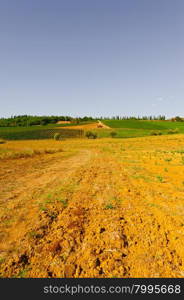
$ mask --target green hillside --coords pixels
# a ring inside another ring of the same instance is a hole
[[[104,120],[103,123],[108,126],[112,128],[120,128],[139,129],[158,130],[166,130],[178,128],[181,132],[184,132],[184,122],[180,122],[162,121],[152,121],[134,120]]]

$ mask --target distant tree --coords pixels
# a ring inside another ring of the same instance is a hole
[[[117,137],[117,132],[113,131],[111,132],[110,133],[110,134],[113,139],[116,135]]]
[[[181,117],[177,116],[176,115],[175,120],[178,122],[183,122],[183,119]]]
[[[60,133],[55,133],[54,136],[54,140],[60,140],[61,138],[61,137]]]
[[[87,131],[85,135],[88,139],[96,139],[97,138],[97,134],[96,133],[91,131]]]

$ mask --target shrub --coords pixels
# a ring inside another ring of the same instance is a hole
[[[152,135],[157,135],[157,132],[156,131],[152,131],[151,130],[150,135],[154,136]]]
[[[88,139],[96,139],[97,137],[97,133],[91,131],[87,131],[85,135]]]
[[[117,137],[117,132],[113,131],[111,133],[110,131],[110,135],[113,139],[116,135]]]
[[[175,121],[179,122],[183,122],[183,119],[181,117],[177,116],[175,117]]]
[[[158,135],[162,135],[162,132],[160,131],[151,131],[150,134],[151,135],[157,136]]]
[[[54,140],[60,140],[61,138],[61,137],[60,133],[55,133],[54,136]]]
[[[179,133],[179,129],[177,128],[175,129],[170,129],[168,130],[168,134],[174,134]]]

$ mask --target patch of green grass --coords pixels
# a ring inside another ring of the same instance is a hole
[[[184,154],[184,150],[182,149],[183,150],[172,151],[175,153]]]
[[[158,175],[157,177],[156,175],[157,180],[162,183],[164,180],[162,176]]]
[[[49,201],[52,197],[52,194],[50,193],[48,195],[47,193],[47,198]]]
[[[65,199],[63,199],[57,198],[57,201],[63,204],[64,207],[67,207],[68,205],[68,201]]]
[[[111,201],[117,203],[118,204],[119,202],[119,204],[123,202],[124,201],[120,198],[116,196],[113,196],[113,198],[112,196],[109,200],[111,204]]]
[[[45,206],[42,205],[44,204],[40,204],[39,206],[39,210],[45,212],[48,210]]]
[[[147,205],[151,207],[156,207],[158,206],[154,203],[148,203]]]
[[[7,148],[6,150],[6,148],[2,148],[1,150],[0,148],[0,155],[4,153],[6,153],[10,151],[11,151],[11,150]]]
[[[25,278],[27,276],[27,272],[31,269],[30,268],[26,268],[24,269],[23,269],[19,272],[17,276],[14,277],[18,278]]]
[[[172,161],[172,158],[168,158],[164,159],[166,162],[168,162]]]
[[[110,203],[106,205],[105,208],[106,209],[115,209],[115,207],[113,206],[114,205]]]
[[[50,199],[47,199],[43,202],[46,204],[50,204],[54,202],[54,201]]]
[[[3,221],[4,225],[8,226],[11,225],[14,221],[15,223],[15,219],[13,218],[9,218]]]
[[[0,264],[4,263],[5,262],[5,258],[0,257]]]
[[[48,205],[52,204],[61,203],[65,209],[68,205],[68,199],[70,199],[72,193],[77,189],[78,185],[76,182],[71,181],[71,182],[64,184],[58,187],[57,189],[49,190],[49,193],[45,194],[42,195],[40,201],[37,202],[40,211],[45,211],[49,212],[50,210],[50,206]]]

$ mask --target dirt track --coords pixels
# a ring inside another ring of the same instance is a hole
[[[182,137],[167,140],[164,144],[163,137],[154,138],[132,139],[124,141],[76,141],[75,147],[79,150],[72,157],[60,159],[62,154],[45,156],[35,164],[35,159],[18,160],[20,174],[16,176],[17,187],[11,191],[11,197],[6,199],[8,211],[2,215],[0,255],[3,258],[0,265],[1,269],[1,276],[36,277],[184,277],[184,244],[183,189],[182,176],[184,167],[180,162],[181,155],[174,154],[172,162],[165,162],[166,158],[171,157],[170,151],[182,148]],[[27,164],[27,168],[20,168],[22,164]],[[4,180],[8,187],[8,176]],[[34,170],[39,163],[39,170]],[[167,164],[168,171],[163,171]],[[11,170],[16,166],[12,165]]]
[[[70,125],[68,126],[62,127],[63,129],[67,128],[65,129],[76,129],[91,130],[99,128],[106,129],[111,129],[111,128],[103,123],[99,120],[98,121],[98,122],[88,124],[71,126]]]

